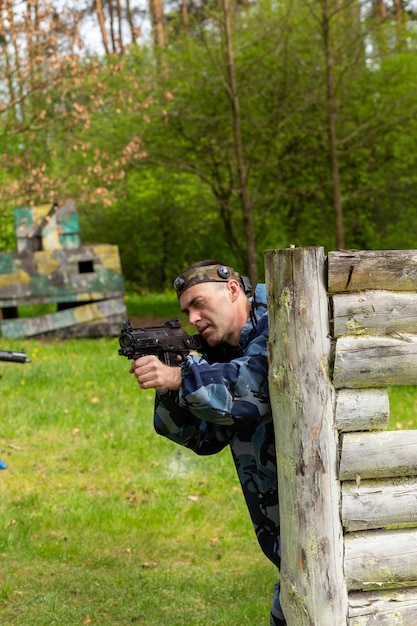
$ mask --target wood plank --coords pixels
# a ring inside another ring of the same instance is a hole
[[[344,561],[346,585],[349,591],[392,587],[396,585],[417,586],[417,529],[408,529],[357,532],[345,534],[345,557]]]
[[[349,388],[384,387],[394,385],[417,385],[417,335],[402,334],[401,338],[385,337],[342,337],[337,340],[336,344],[333,382],[336,388]]]
[[[270,391],[277,441],[277,455],[280,497],[281,536],[286,538],[282,543],[281,600],[288,624],[300,626],[315,624],[322,626],[338,626],[346,623],[347,605],[342,565],[343,541],[339,510],[340,492],[336,471],[338,434],[333,421],[334,390],[329,375],[329,363],[331,347],[326,290],[324,282],[324,251],[320,248],[267,251],[266,258],[270,329]]]
[[[114,298],[116,299],[103,300],[83,305],[80,305],[60,311],[42,316],[31,318],[7,319],[0,322],[2,336],[12,338],[31,337],[55,333],[59,330],[85,326],[92,324],[107,324],[118,322],[118,330],[120,331],[121,325],[127,314],[124,298]],[[88,327],[84,330],[78,329],[78,336],[98,336],[93,333],[98,330],[97,326],[95,329],[91,328],[89,333]],[[58,336],[65,336],[65,331]],[[107,326],[101,326],[104,330]],[[73,332],[70,336],[75,336]]]
[[[396,291],[417,291],[417,250],[391,250],[373,251],[369,250],[363,251],[353,250],[349,251],[329,252],[327,257],[328,267],[328,292],[336,292],[359,291],[369,289],[384,289]]]
[[[337,428],[342,432],[347,432],[369,430],[381,430],[387,427],[389,420],[389,399],[387,389],[340,389],[336,395],[336,402],[335,417]]]
[[[349,617],[348,626],[416,626],[417,622],[417,588],[407,588],[405,589],[395,589],[379,591],[359,592],[352,592],[349,596]]]
[[[104,322],[94,322],[86,324],[77,324],[63,328],[54,329],[44,333],[40,333],[35,337],[38,339],[53,339],[88,338],[111,337],[119,337],[122,323],[120,318],[113,321],[109,319]]]
[[[358,484],[355,480],[342,483],[342,522],[346,532],[364,530],[390,527],[403,527],[417,524],[417,478],[406,478],[401,479],[361,480]]]
[[[75,306],[78,303],[85,303],[93,301],[98,301],[104,299],[110,299],[124,297],[124,290],[117,290],[119,291],[105,292],[89,292],[73,294],[65,294],[55,297],[38,295],[27,298],[13,298],[2,300],[0,300],[0,308],[3,309],[13,307],[18,307],[35,304],[45,304],[56,303],[57,305],[66,304]]]
[[[340,460],[339,475],[339,480],[362,480],[372,478],[379,478],[417,476],[417,430],[403,430],[401,431],[387,431],[377,432],[347,433],[343,435]]]
[[[331,297],[333,317],[333,336],[338,337],[345,335],[386,335],[395,337],[402,333],[417,334],[417,292],[394,292],[369,290],[361,292],[338,294]]]

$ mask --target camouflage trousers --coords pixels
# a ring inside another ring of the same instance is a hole
[[[270,618],[270,626],[285,626],[286,622],[283,614],[280,602],[280,584],[276,583],[274,587],[274,592],[271,611]]]

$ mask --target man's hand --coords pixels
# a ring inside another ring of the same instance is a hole
[[[174,366],[169,366],[160,361],[156,356],[150,355],[136,359],[131,365],[130,372],[134,374],[140,387],[143,389],[153,388],[158,391],[167,390],[178,390],[181,385],[182,379],[180,367]]]

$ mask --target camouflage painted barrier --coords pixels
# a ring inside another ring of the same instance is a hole
[[[0,252],[0,306],[3,318],[0,322],[1,334],[6,337],[19,337],[43,335],[56,336],[82,336],[117,335],[126,316],[123,277],[118,247],[110,244],[79,245],[78,219],[73,202],[67,202],[61,205],[45,205],[31,209],[26,207],[15,209],[17,252]],[[26,305],[43,304],[56,303],[56,311],[39,317],[19,318],[19,307]]]

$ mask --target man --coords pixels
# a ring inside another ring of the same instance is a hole
[[[191,353],[176,367],[167,366],[154,356],[141,357],[133,362],[131,369],[142,389],[154,388],[156,392],[154,423],[157,433],[191,449],[199,455],[215,454],[228,445],[231,450],[244,495],[259,544],[267,557],[279,568],[280,554],[278,495],[274,432],[268,388],[268,367],[267,356],[268,322],[265,285],[258,285],[252,298],[247,298],[248,281],[228,266],[215,260],[207,260],[190,266],[179,275],[174,283],[181,308],[202,337],[205,347],[203,357]],[[270,620],[270,626],[286,625],[279,602],[279,584],[275,588]]]

